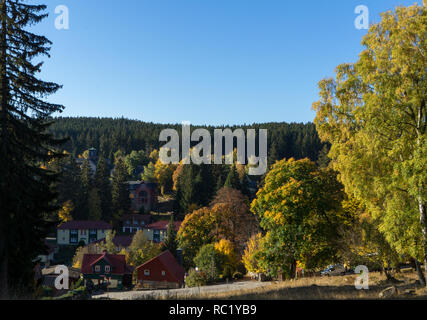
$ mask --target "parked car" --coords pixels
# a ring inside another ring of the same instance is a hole
[[[343,275],[346,273],[346,269],[345,268],[342,264],[337,264],[339,265],[332,265],[328,266],[325,270],[321,271],[321,276],[334,276]]]

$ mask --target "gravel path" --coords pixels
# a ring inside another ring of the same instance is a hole
[[[132,291],[120,292],[111,292],[92,296],[93,299],[100,299],[129,300],[156,299],[175,299],[197,297],[203,294],[229,292],[253,289],[270,285],[272,283],[270,282],[244,281],[246,282],[240,282],[200,287],[179,289],[163,290]]]

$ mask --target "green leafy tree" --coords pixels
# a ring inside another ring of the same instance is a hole
[[[55,140],[47,130],[52,121],[50,116],[63,110],[63,106],[46,102],[45,98],[62,87],[52,82],[45,82],[37,78],[42,66],[40,59],[49,55],[51,43],[46,37],[33,34],[28,28],[48,17],[44,12],[46,5],[30,5],[23,1],[1,0],[0,5],[0,128],[0,253],[0,295],[7,298],[9,285],[13,284],[28,288],[33,280],[33,260],[45,250],[43,240],[47,236],[49,225],[44,220],[45,213],[53,213],[58,209],[55,204],[56,193],[50,188],[57,178],[54,172],[39,166],[63,155],[55,149],[62,141]]]
[[[153,162],[150,162],[146,167],[145,165],[144,170],[141,176],[141,179],[146,182],[150,183],[154,183],[157,182],[155,174],[155,166]]]
[[[223,267],[224,261],[224,257],[219,251],[215,249],[215,244],[208,244],[201,247],[199,251],[194,259],[194,262],[198,269],[205,274],[206,274],[208,282],[213,282],[217,280]]]
[[[117,248],[113,241],[116,235],[116,232],[111,230],[109,230],[106,234],[106,236],[105,240],[102,244],[102,249],[104,249],[110,254],[116,254],[117,252]]]
[[[179,246],[183,251],[184,265],[187,269],[194,266],[193,261],[198,252],[202,246],[210,243],[215,240],[216,240],[212,231],[215,227],[215,220],[209,208],[203,208],[193,212],[193,213],[187,215],[182,223],[177,235]]]
[[[337,67],[335,79],[325,79],[319,83],[320,93],[320,100],[312,106],[317,112],[315,122],[321,139],[332,144],[330,155],[333,168],[340,172],[340,178],[348,193],[363,203],[379,223],[378,227],[389,243],[400,254],[405,254],[423,261],[427,272],[427,219],[426,215],[427,189],[427,138],[426,134],[427,122],[426,92],[427,84],[426,74],[427,64],[426,54],[427,16],[426,6],[413,5],[409,7],[399,7],[393,12],[382,13],[380,22],[372,25],[362,42],[365,48],[362,52],[358,61],[353,64],[344,64]]]
[[[307,159],[297,161],[291,159],[276,162],[266,177],[264,186],[258,193],[251,206],[251,210],[261,218],[261,226],[268,234],[267,241],[269,245],[264,248],[265,255],[270,263],[269,268],[274,276],[282,274],[289,277],[294,277],[297,261],[303,264],[309,269],[322,266],[334,259],[338,251],[338,228],[348,220],[341,208],[341,203],[344,197],[343,187],[336,179],[336,174],[329,170],[318,170],[314,162]]]
[[[155,257],[161,253],[160,246],[150,241],[147,237],[140,229],[134,236],[133,240],[131,244],[126,253],[127,263],[132,266],[136,267]]]
[[[135,174],[138,168],[142,168],[146,165],[148,164],[148,158],[143,150],[139,150],[141,151],[133,151],[128,155],[126,156],[124,160],[129,176],[136,178]]]

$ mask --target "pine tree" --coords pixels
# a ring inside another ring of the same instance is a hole
[[[100,221],[102,218],[102,211],[100,193],[97,188],[92,188],[89,193],[88,202],[88,206],[89,210],[88,215],[88,219],[94,221]]]
[[[169,250],[176,258],[176,254],[178,246],[178,242],[176,237],[177,235],[175,228],[175,226],[174,215],[171,215],[171,217],[170,221],[168,225],[167,234],[167,236],[162,249],[164,251]]]
[[[129,190],[127,182],[127,170],[122,158],[118,158],[115,165],[112,178],[112,198],[113,220],[115,226],[117,226],[121,217],[129,211],[130,205]]]
[[[233,164],[230,169],[229,173],[225,182],[224,186],[234,189],[239,190],[241,189],[240,181],[236,166],[237,165]]]
[[[53,148],[61,143],[45,131],[51,123],[50,114],[63,111],[63,106],[49,103],[42,99],[61,88],[55,83],[40,81],[35,75],[40,72],[42,63],[31,61],[36,57],[49,56],[51,42],[47,38],[31,33],[27,28],[48,16],[42,12],[47,8],[43,5],[30,5],[18,0],[1,0],[0,7],[0,146],[0,281],[0,295],[7,296],[9,284],[19,284],[28,288],[33,276],[33,260],[44,251],[43,239],[47,234],[48,225],[42,215],[59,209],[53,205],[56,195],[51,188],[52,183],[57,179],[57,175],[39,165],[45,163],[60,156]]]
[[[105,221],[109,221],[111,218],[111,194],[110,175],[110,171],[106,161],[102,155],[99,158],[95,175],[94,180],[94,185],[98,190],[101,204],[102,218]]]
[[[88,160],[84,160],[81,170],[80,177],[81,188],[77,204],[76,205],[76,220],[87,220],[89,217],[89,198],[90,192],[93,186],[93,182],[92,173]]]

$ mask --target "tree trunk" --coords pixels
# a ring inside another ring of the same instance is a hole
[[[296,261],[294,260],[292,260],[290,272],[290,277],[291,279],[295,279],[296,277]]]
[[[419,207],[420,219],[422,230],[422,241],[424,257],[424,265],[425,273],[424,278],[426,278],[427,276],[427,226],[426,207],[422,200],[421,196],[419,196],[418,201]],[[424,281],[424,286],[426,286],[426,281]]]
[[[421,286],[425,287],[426,285],[426,280],[422,270],[420,266],[420,264],[417,259],[414,259],[416,269]]]

